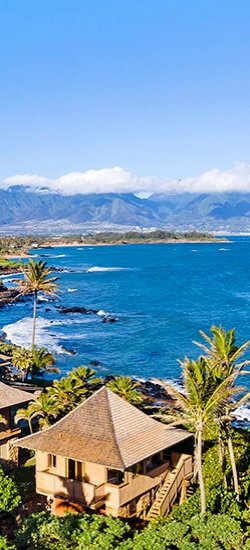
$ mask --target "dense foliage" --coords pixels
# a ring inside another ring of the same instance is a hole
[[[121,548],[126,538],[131,532],[129,526],[124,522],[110,518],[96,515],[69,515],[64,518],[53,517],[48,513],[40,513],[34,515],[25,521],[23,527],[18,533],[16,539],[16,550],[66,550],[70,549],[75,550],[97,550],[101,549],[110,550]]]
[[[202,519],[199,515],[195,515],[190,519],[182,521],[174,519],[170,521],[166,519],[162,519],[153,522],[142,531],[134,530],[126,523],[119,520],[96,515],[69,515],[62,518],[54,517],[47,513],[39,513],[32,516],[25,521],[23,527],[17,534],[15,544],[16,550],[114,550],[202,550],[250,550],[249,524],[226,514],[208,515]]]
[[[21,498],[18,492],[15,482],[6,474],[2,468],[0,468],[0,512],[10,512],[14,510],[19,504],[21,500]]]
[[[0,258],[0,272],[13,272],[20,271],[23,265],[22,262],[18,261],[10,260],[4,258]]]
[[[160,230],[137,232],[139,231],[129,231],[124,233],[106,232],[84,235],[77,238],[81,242],[88,244],[96,244],[100,243],[115,244],[138,243],[161,242],[175,241],[176,242],[185,240],[190,241],[212,241],[216,240],[214,236],[209,234],[193,231],[181,233],[170,231],[165,231],[158,229]],[[66,240],[70,241],[71,237],[66,237]]]

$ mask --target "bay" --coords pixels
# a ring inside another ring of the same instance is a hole
[[[198,329],[208,331],[212,324],[222,325],[226,329],[235,327],[239,343],[250,338],[250,237],[231,237],[228,243],[198,243],[108,246],[90,246],[40,249],[31,251],[32,256],[41,257],[51,265],[62,270],[59,274],[60,298],[54,301],[41,299],[38,307],[37,346],[45,345],[54,352],[62,374],[82,364],[94,364],[97,371],[103,374],[124,374],[141,378],[161,377],[165,379],[178,380],[181,370],[177,359],[183,359],[185,355],[195,358],[199,355],[199,349],[193,344],[193,340],[200,340]],[[0,310],[0,326],[8,340],[24,346],[30,345],[31,335],[32,300],[16,303]],[[71,308],[77,306],[97,310],[99,314],[61,313],[57,306]],[[116,318],[117,322],[102,322],[106,314]],[[3,277],[7,284],[12,284],[12,276]],[[249,381],[245,378],[244,383],[249,386]]]

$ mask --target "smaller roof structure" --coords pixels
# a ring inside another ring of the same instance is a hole
[[[32,400],[33,400],[33,396],[29,393],[25,391],[12,387],[0,381],[0,410],[5,408],[24,403],[28,402]]]
[[[20,439],[17,445],[23,447],[62,456],[79,461],[100,464],[110,468],[124,471],[126,469],[142,460],[192,437],[188,431],[175,428],[170,428],[148,416],[105,387],[103,387],[59,421],[48,429]]]

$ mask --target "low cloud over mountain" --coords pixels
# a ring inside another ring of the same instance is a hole
[[[49,178],[41,175],[21,174],[13,175],[4,179],[0,186],[5,189],[11,186],[22,185],[38,192],[42,188],[68,196],[77,194],[86,195],[95,193],[99,194],[116,193],[120,194],[135,193],[139,194],[162,193],[167,194],[172,193],[176,194],[187,193],[218,193],[237,192],[246,193],[250,192],[250,165],[237,162],[232,168],[224,171],[216,168],[207,171],[200,175],[191,177],[179,178],[175,180],[163,180],[154,176],[140,177],[136,176],[120,167],[106,168],[95,170],[90,170],[83,172],[71,172],[56,178]]]

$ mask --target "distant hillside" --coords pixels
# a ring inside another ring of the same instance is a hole
[[[0,189],[0,225],[2,231],[8,232],[8,228],[14,227],[33,232],[41,228],[41,232],[53,232],[58,228],[58,232],[86,229],[94,230],[112,228],[123,228],[154,227],[178,230],[195,229],[204,231],[227,231],[236,232],[243,231],[250,232],[250,194],[231,193],[223,194],[216,193],[204,194],[192,194],[186,193],[173,195],[155,194],[147,199],[142,199],[132,194],[97,194],[64,196],[56,192],[52,193],[45,188],[35,192],[22,186],[14,186],[6,190]]]

